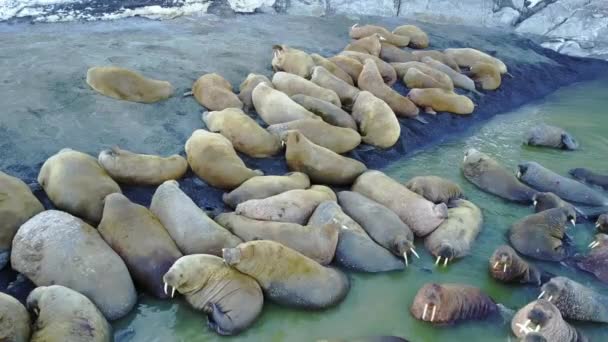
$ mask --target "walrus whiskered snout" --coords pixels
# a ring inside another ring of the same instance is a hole
[[[519,164],[517,167],[516,177],[519,179],[521,179],[526,173],[528,169],[528,167],[524,164]]]
[[[508,269],[512,263],[511,257],[510,255],[506,253],[501,253],[503,254],[498,255],[498,260],[494,263],[493,268],[494,270],[498,270],[502,269],[502,273],[506,273]]]
[[[448,262],[454,258],[454,249],[452,245],[448,242],[443,242],[439,247],[437,253],[437,258],[435,264],[435,265],[439,265],[440,264],[442,259],[444,260],[443,263],[443,267],[447,266]]]

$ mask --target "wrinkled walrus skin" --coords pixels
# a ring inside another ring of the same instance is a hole
[[[280,136],[285,137],[289,131],[297,131],[313,143],[320,146],[328,149],[338,154],[346,153],[356,148],[361,142],[361,137],[357,131],[349,128],[339,127],[331,125],[322,120],[306,119],[291,121],[286,123],[271,125],[267,127],[268,131]]]
[[[254,89],[252,93],[252,99],[255,109],[263,121],[269,125],[283,123],[306,118],[321,120],[321,118],[306,109],[291,99],[288,95],[269,86],[264,83],[260,83]]]
[[[548,341],[571,342],[587,342],[588,340],[569,324],[565,322],[558,308],[548,301],[544,299],[540,299],[530,303],[518,311],[514,316],[511,322],[511,330],[517,338],[523,338],[526,334],[535,333],[541,335]]]
[[[336,305],[346,297],[350,287],[348,279],[345,274],[336,269],[323,266],[311,259],[277,242],[265,240],[245,242],[235,248],[223,250],[223,258],[226,263],[239,271],[256,279],[264,291],[265,297],[281,305],[305,309],[324,309]]]
[[[547,299],[558,308],[564,318],[578,321],[582,321],[602,323],[608,323],[608,297],[568,278],[559,276],[553,278],[541,287],[541,298]]]
[[[352,110],[352,116],[359,126],[359,130],[362,135],[361,138],[363,142],[381,148],[388,148],[393,146],[399,139],[401,131],[401,127],[395,114],[391,108],[382,100],[378,98],[371,93],[366,91],[361,91],[358,96]]]
[[[586,255],[575,255],[574,260],[577,267],[582,270],[592,274],[603,283],[608,285],[608,235],[604,234],[595,234],[595,240],[590,243],[591,250]]]
[[[354,85],[352,77],[336,63],[318,54],[310,54],[316,66],[322,66],[334,75],[344,81],[350,85]]]
[[[167,99],[172,95],[174,90],[172,85],[168,82],[147,78],[138,73],[127,69],[116,67],[92,67],[87,72],[86,83],[96,91],[106,96],[121,100],[145,103],[152,103]]]
[[[306,174],[299,172],[290,172],[281,176],[270,175],[266,176],[258,176],[251,178],[232,191],[223,195],[223,202],[233,208],[241,203],[251,199],[262,199],[282,193],[290,190],[301,189],[306,189],[310,187],[310,179]]]
[[[239,93],[238,97],[244,105],[244,109],[248,110],[253,108],[252,93],[255,88],[258,84],[263,83],[273,88],[272,82],[266,76],[250,73],[243,82],[239,85]]]
[[[313,73],[311,77],[312,82],[322,87],[335,91],[339,97],[343,107],[347,109],[352,107],[355,102],[360,91],[359,89],[337,77],[321,66],[317,66],[313,68]]]
[[[291,99],[305,108],[309,111],[320,117],[329,124],[340,127],[346,128],[350,128],[357,131],[357,125],[351,115],[337,106],[329,102],[305,95],[298,94],[291,97]]]
[[[272,67],[275,72],[282,71],[300,76],[307,79],[309,78],[315,64],[311,56],[305,52],[294,48],[289,47],[286,45],[275,45],[272,47],[273,51]]]
[[[409,180],[405,185],[408,189],[422,196],[433,203],[448,203],[464,196],[463,192],[459,185],[447,179],[432,175],[430,176],[418,176]]]
[[[395,34],[409,37],[410,42],[409,42],[408,46],[412,48],[419,49],[426,49],[429,45],[429,39],[427,34],[422,30],[416,26],[412,25],[403,25],[396,28],[391,32]]]
[[[199,103],[210,111],[219,111],[228,108],[236,108],[240,109],[244,106],[237,95],[233,93],[232,86],[228,81],[218,74],[214,73],[202,75],[193,85],[192,94]]]
[[[29,342],[31,333],[30,320],[30,315],[26,309],[18,300],[7,294],[0,292],[0,340],[8,342]]]
[[[579,147],[577,141],[567,132],[562,128],[545,124],[540,124],[531,128],[527,134],[525,139],[525,143],[532,146],[540,146],[568,150],[575,150]]]
[[[509,283],[515,283],[539,285],[541,284],[541,271],[534,265],[521,258],[514,249],[507,245],[502,245],[495,250],[489,260],[489,270],[492,277],[502,282]]]
[[[341,103],[337,94],[332,90],[321,87],[314,83],[302,77],[292,74],[284,72],[278,72],[273,75],[272,82],[275,88],[291,97],[300,94],[310,96],[325,101],[329,102],[336,106],[340,107]]]
[[[569,174],[574,178],[592,185],[596,185],[608,190],[608,175],[600,174],[594,172],[588,169],[584,168],[576,168],[569,171]]]

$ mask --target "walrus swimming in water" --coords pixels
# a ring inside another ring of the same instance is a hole
[[[233,93],[232,85],[225,79],[217,73],[212,73],[203,75],[195,81],[192,87],[192,94],[199,103],[210,111],[216,111],[223,110],[227,108],[243,108],[243,104],[237,95]]]
[[[550,192],[538,192],[533,197],[533,203],[536,213],[541,212],[549,209],[563,207],[570,207],[574,209],[572,205],[564,201],[556,195]]]
[[[32,217],[44,210],[44,208],[40,202],[34,195],[30,189],[24,182],[17,178],[0,171],[0,216],[2,219],[0,221],[0,269],[4,268],[10,259],[10,251],[13,239],[20,226]]]
[[[185,148],[188,162],[194,173],[203,180],[213,186],[223,189],[234,189],[251,177],[263,175],[262,171],[249,169],[236,153],[230,141],[220,134],[198,129],[193,132],[190,138],[186,141]]]
[[[264,83],[259,83],[252,93],[252,99],[256,111],[265,123],[269,125],[281,123],[308,118],[320,120],[320,118],[307,110],[303,107],[292,100],[288,95],[269,86]]]
[[[563,260],[566,256],[566,251],[564,247],[566,224],[570,221],[574,226],[576,218],[576,212],[571,208],[555,208],[527,216],[520,220],[514,223],[509,232],[509,239],[513,247],[520,253],[527,256],[542,260],[553,261],[558,261]]]
[[[255,158],[261,158],[273,156],[281,149],[281,141],[279,136],[271,133],[263,128],[252,118],[246,114],[241,109],[235,108],[228,108],[221,111],[204,112],[202,115],[202,120],[211,132],[219,133],[228,139],[232,144],[235,150]]]
[[[312,73],[312,69],[315,65],[312,57],[305,52],[294,48],[291,48],[286,45],[275,45],[272,47],[273,51],[272,67],[275,72],[279,71],[283,71],[297,75],[304,78],[308,79]]]
[[[447,206],[443,203],[436,205],[417,194],[411,191],[392,178],[379,171],[374,170],[370,170],[358,177],[352,187],[352,191],[357,192],[387,207],[396,213],[404,223],[408,225],[415,235],[419,237],[427,235],[437,228],[447,217],[448,213]]]
[[[489,269],[490,273],[493,278],[506,283],[516,283],[541,285],[541,279],[542,273],[537,267],[532,264],[527,262],[518,255],[514,249],[507,245],[500,245],[493,253],[489,260]]]
[[[586,204],[592,206],[608,206],[608,198],[602,194],[590,188],[579,182],[562,176],[550,170],[535,162],[525,162],[518,165],[517,178],[537,190],[543,192],[552,192],[564,200],[570,202],[574,202],[582,204]]]
[[[359,39],[373,35],[378,34],[384,38],[385,38],[387,42],[391,44],[399,47],[403,47],[407,46],[410,42],[410,38],[408,36],[400,35],[392,33],[385,28],[380,26],[372,25],[367,25],[359,26],[356,24],[350,28],[349,32],[349,36],[354,39]]]
[[[315,185],[307,189],[295,189],[262,199],[252,199],[241,203],[236,206],[235,213],[253,219],[269,221],[286,222],[296,223],[302,225],[306,223],[317,206],[321,203],[328,200],[335,201],[337,200],[335,193],[330,188],[320,185]]]
[[[180,258],[182,254],[160,221],[145,207],[132,202],[122,194],[115,193],[107,196],[105,202],[103,216],[98,228],[99,233],[112,249],[116,251],[125,262],[135,282],[148,293],[156,298],[165,299],[170,297],[163,290],[162,277],[175,261]]]
[[[349,289],[349,280],[340,270],[323,266],[311,259],[294,250],[274,241],[260,240],[243,243],[234,248],[224,249],[223,254],[224,262],[239,271],[256,279],[264,291],[265,297],[279,304],[297,308],[310,309],[324,309],[335,305],[344,299]]]
[[[478,288],[466,285],[456,284],[444,284],[428,283],[421,288],[417,293],[410,308],[410,312],[416,319],[437,324],[446,324],[469,320],[475,320],[484,319],[491,315],[499,313],[499,308],[495,302]]]
[[[183,254],[209,254],[220,256],[222,248],[234,247],[242,241],[212,219],[185,193],[181,190],[177,181],[167,181],[157,188],[151,200],[150,210],[159,220]]]
[[[86,80],[87,84],[96,91],[106,96],[122,100],[145,103],[152,103],[167,99],[173,94],[173,86],[168,82],[147,78],[138,73],[127,69],[116,67],[92,67],[87,72]]]
[[[263,83],[273,88],[272,82],[266,76],[257,74],[250,73],[243,82],[239,85],[239,93],[238,97],[244,105],[244,109],[248,110],[253,108],[252,93],[255,88],[258,84]]]
[[[348,82],[351,85],[355,85],[359,75],[364,65],[356,59],[347,56],[341,55],[337,55],[332,57],[328,58],[328,60],[335,64],[350,76],[353,82],[352,83]],[[331,71],[330,69],[327,70]]]
[[[463,192],[459,185],[447,179],[436,176],[418,176],[409,180],[405,185],[410,190],[422,196],[433,203],[448,203],[456,199],[461,198],[464,196]]]
[[[482,62],[478,62],[471,66],[468,73],[475,82],[478,83],[481,89],[488,90],[494,90],[499,88],[502,81],[502,77],[498,65]]]
[[[376,33],[369,36],[358,39],[353,41],[347,45],[344,49],[344,51],[353,51],[367,54],[378,57],[380,53],[381,49],[381,43],[384,39],[380,34]]]
[[[575,328],[565,322],[558,308],[549,301],[542,299],[530,303],[518,311],[513,318],[511,322],[511,329],[514,335],[518,338],[522,338],[528,334],[535,333],[543,336],[547,341],[572,342],[587,342],[586,338],[579,334]]]
[[[364,91],[368,91],[377,97],[385,101],[397,116],[410,118],[418,115],[419,110],[407,97],[403,96],[389,86],[385,84],[374,61],[367,59],[364,63],[364,67],[358,79],[358,87]]]
[[[453,92],[438,88],[427,88],[423,89],[411,89],[407,95],[408,98],[415,104],[425,109],[426,113],[447,112],[455,114],[467,115],[472,113],[475,107],[474,103],[467,97],[463,95],[459,95]]]
[[[476,64],[480,62],[488,63],[496,66],[501,74],[508,73],[507,66],[500,60],[485,53],[475,49],[469,48],[450,48],[443,50],[445,54],[453,59],[459,66],[464,67],[472,67]]]
[[[182,178],[188,170],[188,164],[185,158],[177,154],[166,157],[161,157],[156,155],[140,154],[125,150],[115,146],[110,149],[101,151],[98,157],[98,162],[113,179],[121,183],[135,185],[157,185],[169,180],[176,180]]]
[[[288,167],[292,171],[297,171],[305,173],[309,176],[312,181],[316,183],[338,185],[349,185],[368,168],[364,164],[357,160],[343,156],[324,147],[314,144],[301,133],[293,130],[285,132],[284,139],[286,142],[286,151],[285,155]]]
[[[569,150],[576,150],[578,147],[578,142],[567,132],[562,128],[545,124],[540,124],[531,128],[526,135],[525,139],[525,143],[532,146],[541,146]]]
[[[417,49],[426,49],[429,45],[429,39],[427,34],[422,30],[416,26],[412,25],[403,25],[394,29],[392,33],[398,35],[407,36],[410,41],[408,45],[409,47]]]
[[[584,255],[575,255],[574,260],[577,267],[582,270],[592,274],[605,284],[608,284],[608,235],[604,234],[596,234],[594,240],[589,245],[590,250],[588,254]]]
[[[453,83],[454,87],[456,87],[470,91],[478,94],[482,94],[476,90],[474,81],[465,75],[458,72],[451,68],[447,65],[427,56],[422,58],[421,61],[431,67],[444,73],[450,77]]]
[[[391,44],[385,42],[381,42],[381,49],[379,57],[383,60],[389,63],[401,63],[413,61],[419,61],[418,57],[414,56],[411,52],[403,50]]]
[[[344,70],[337,64],[333,61],[318,54],[310,54],[316,66],[322,66],[335,76],[341,79],[350,85],[354,85],[352,77]]]
[[[465,152],[462,169],[465,178],[478,187],[485,191],[511,201],[526,203],[531,203],[534,195],[536,191],[523,184],[510,172],[496,161],[489,156],[473,148]]]
[[[357,131],[349,128],[339,127],[331,125],[322,120],[304,119],[284,123],[267,126],[268,131],[283,137],[289,131],[298,131],[314,144],[321,146],[339,154],[345,153],[354,149],[361,143],[361,137]]]
[[[579,180],[590,184],[599,186],[608,191],[608,175],[604,175],[596,173],[588,169],[584,168],[576,168],[569,171],[569,174],[574,178]]]
[[[0,330],[2,333],[2,340],[8,342],[29,342],[31,333],[29,312],[26,309],[18,300],[7,294],[0,292]]]
[[[423,58],[428,57],[440,62],[445,65],[451,68],[453,71],[460,72],[460,69],[457,63],[449,56],[440,51],[436,50],[423,50],[419,51],[413,51],[412,54],[417,57],[420,62]]]
[[[348,108],[352,107],[360,91],[359,89],[345,82],[331,73],[321,66],[316,66],[313,70],[311,81],[320,86],[335,91],[339,97],[343,107]]]
[[[448,262],[454,259],[463,257],[469,254],[473,243],[480,232],[483,224],[483,219],[481,211],[476,205],[469,201],[462,199],[457,199],[451,203],[457,206],[448,209],[448,217],[432,232],[425,238],[425,245],[427,249],[436,259],[435,265],[440,264],[443,258],[443,265],[447,266]]]
[[[450,91],[454,89],[454,85],[449,75],[442,71],[434,68],[424,63],[416,61],[411,62],[401,63],[392,63],[390,64],[395,70],[399,78],[405,81],[405,77],[410,69],[417,69],[432,79],[439,89],[440,88]]]
[[[260,176],[256,176],[249,179],[243,183],[237,188],[233,190],[229,193],[225,193],[222,198],[224,202],[231,207],[234,208],[241,203],[251,199],[262,199],[291,190],[298,189],[305,189],[311,186],[309,178],[306,174],[299,172],[291,172],[281,176],[276,175]]]
[[[541,293],[538,299],[545,298],[557,307],[564,318],[579,321],[608,323],[608,296],[603,295],[583,285],[565,277],[558,276],[551,279],[541,287]]]
[[[364,65],[367,59],[371,59],[376,66],[379,72],[384,83],[388,86],[392,86],[397,80],[397,74],[395,70],[392,65],[388,63],[377,57],[363,53],[352,51],[344,51],[339,54],[349,57],[353,58],[357,60]],[[361,76],[359,75],[357,82],[358,83]]]
[[[310,96],[322,100],[327,101],[339,107],[342,105],[337,94],[333,90],[324,88],[306,79],[296,75],[284,72],[278,72],[273,75],[272,82],[275,88],[291,97],[292,96],[299,94]]]
[[[264,221],[252,219],[233,213],[222,213],[215,218],[218,223],[245,241],[264,240],[272,240],[280,243],[299,252],[317,262],[323,265],[329,264],[334,257],[339,235],[340,227],[336,222],[331,222],[320,226],[314,225],[310,225],[304,226],[299,224],[287,222]]]
[[[355,121],[351,115],[337,106],[329,102],[305,95],[301,94],[298,94],[291,97],[291,99],[319,117],[329,124],[340,127],[349,128],[357,132],[357,126]]]
[[[401,127],[396,116],[390,107],[382,100],[376,97],[368,91],[361,91],[352,109],[352,116],[359,126],[359,130],[362,135],[361,138],[363,142],[381,148],[388,148],[393,146],[398,141],[401,131]]]
[[[41,168],[37,179],[39,184],[43,187],[48,197],[58,209],[63,210],[80,217],[94,224],[98,223],[102,215],[104,198],[111,193],[121,192],[119,185],[113,180],[99,164],[97,160],[90,155],[67,148],[64,148],[44,162]]]
[[[173,294],[176,290],[185,297],[187,302],[196,310],[200,310],[207,315],[209,327],[221,335],[234,335],[248,328],[257,318],[262,311],[263,303],[263,293],[256,280],[226,265],[223,259],[215,256],[202,254],[182,256],[175,262],[163,277],[165,288]]]
[[[100,311],[87,297],[69,288],[57,285],[38,287],[29,294],[26,305],[29,310],[35,314],[35,321],[33,325],[31,342],[58,342],[62,341],[79,342],[108,342],[113,341],[112,328]]]
[[[607,214],[603,214],[599,216],[595,224],[595,227],[599,232],[608,233],[608,212]]]

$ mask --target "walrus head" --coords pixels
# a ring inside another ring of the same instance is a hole
[[[553,193],[549,192],[540,192],[534,194],[532,198],[533,202],[534,209],[545,208],[553,208],[558,207],[561,202],[561,198]]]
[[[464,163],[476,163],[482,160],[483,160],[484,154],[474,148],[471,148],[466,151],[465,152],[463,160]]]
[[[594,241],[591,242],[588,246],[588,247],[592,249],[602,246],[602,247],[608,245],[608,235],[604,234],[596,234],[595,237]]]
[[[574,178],[582,181],[586,181],[589,175],[589,170],[588,170],[584,168],[575,168],[568,171],[568,173]]]
[[[453,259],[455,254],[454,248],[448,241],[444,241],[442,242],[441,242],[437,249],[435,254],[436,254],[437,259],[436,260],[435,265],[439,265],[443,258],[443,266],[447,266],[448,262]]]
[[[434,322],[438,321],[438,315],[441,311],[442,307],[442,303],[445,303],[444,298],[444,291],[442,286],[435,283],[427,284],[420,289],[415,297],[410,311],[411,311],[415,318],[423,321]]]
[[[531,331],[538,332],[545,326],[554,318],[556,317],[556,311],[559,315],[559,310],[552,304],[548,301],[541,299],[536,302],[536,303],[527,315],[529,324],[531,324],[536,328],[528,330]]]
[[[491,269],[492,272],[500,277],[500,279],[507,279],[509,274],[508,271],[511,271],[514,261],[518,259],[516,252],[510,247],[505,245],[500,247],[495,251],[490,259]]]
[[[548,282],[544,284],[541,288],[541,293],[537,299],[545,299],[550,302],[554,303],[567,299],[574,290],[573,290],[569,279],[564,277],[554,277]]]
[[[408,253],[409,252],[411,252],[417,258],[419,258],[419,256],[415,250],[413,242],[409,240],[404,236],[395,239],[394,246],[395,251],[400,255],[402,255],[404,259],[406,267],[409,266]]]
[[[541,334],[537,332],[532,332],[528,334],[524,336],[525,337],[521,339],[521,342],[547,342],[547,339]]]
[[[542,166],[539,164],[535,162],[526,162],[518,164],[517,169],[516,176],[517,178],[526,182],[526,179],[531,179],[538,176],[540,171],[542,170]]]
[[[561,140],[563,145],[562,148],[564,149],[571,150],[575,150],[577,149],[579,145],[576,139],[575,139],[569,134],[565,132],[561,134]]]

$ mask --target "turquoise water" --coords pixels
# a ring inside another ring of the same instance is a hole
[[[506,233],[513,222],[533,212],[533,208],[509,203],[479,190],[465,180],[460,171],[464,150],[474,147],[494,157],[513,171],[519,161],[534,160],[562,174],[575,167],[587,167],[608,174],[608,79],[576,85],[562,89],[542,101],[499,116],[472,132],[468,138],[460,138],[441,144],[407,159],[393,164],[383,171],[403,182],[416,175],[438,175],[458,182],[463,188],[467,197],[482,209],[484,217],[483,229],[475,244],[471,255],[453,263],[446,268],[435,268],[421,241],[416,241],[420,257],[407,271],[387,274],[350,274],[352,288],[345,301],[335,308],[321,312],[303,312],[267,304],[257,322],[248,330],[237,337],[227,338],[217,336],[206,327],[205,315],[194,311],[181,299],[166,303],[142,296],[138,309],[125,318],[113,324],[118,334],[131,341],[287,341],[291,342],[312,341],[322,338],[342,338],[377,334],[402,336],[414,341],[504,341],[515,340],[510,333],[510,317],[480,322],[469,322],[453,326],[436,327],[424,322],[417,321],[409,314],[409,307],[418,289],[427,282],[455,282],[478,286],[498,302],[515,310],[526,304],[540,293],[535,287],[502,285],[489,277],[487,260],[497,246],[507,242]],[[580,151],[568,152],[522,146],[522,138],[528,128],[540,122],[561,126],[574,135],[582,145]],[[608,295],[608,288],[589,275],[556,263],[537,263],[540,267],[555,274],[567,276]],[[593,235],[593,224],[581,223],[570,231],[579,250],[585,250]],[[608,325],[576,324],[593,341],[608,341]]]

